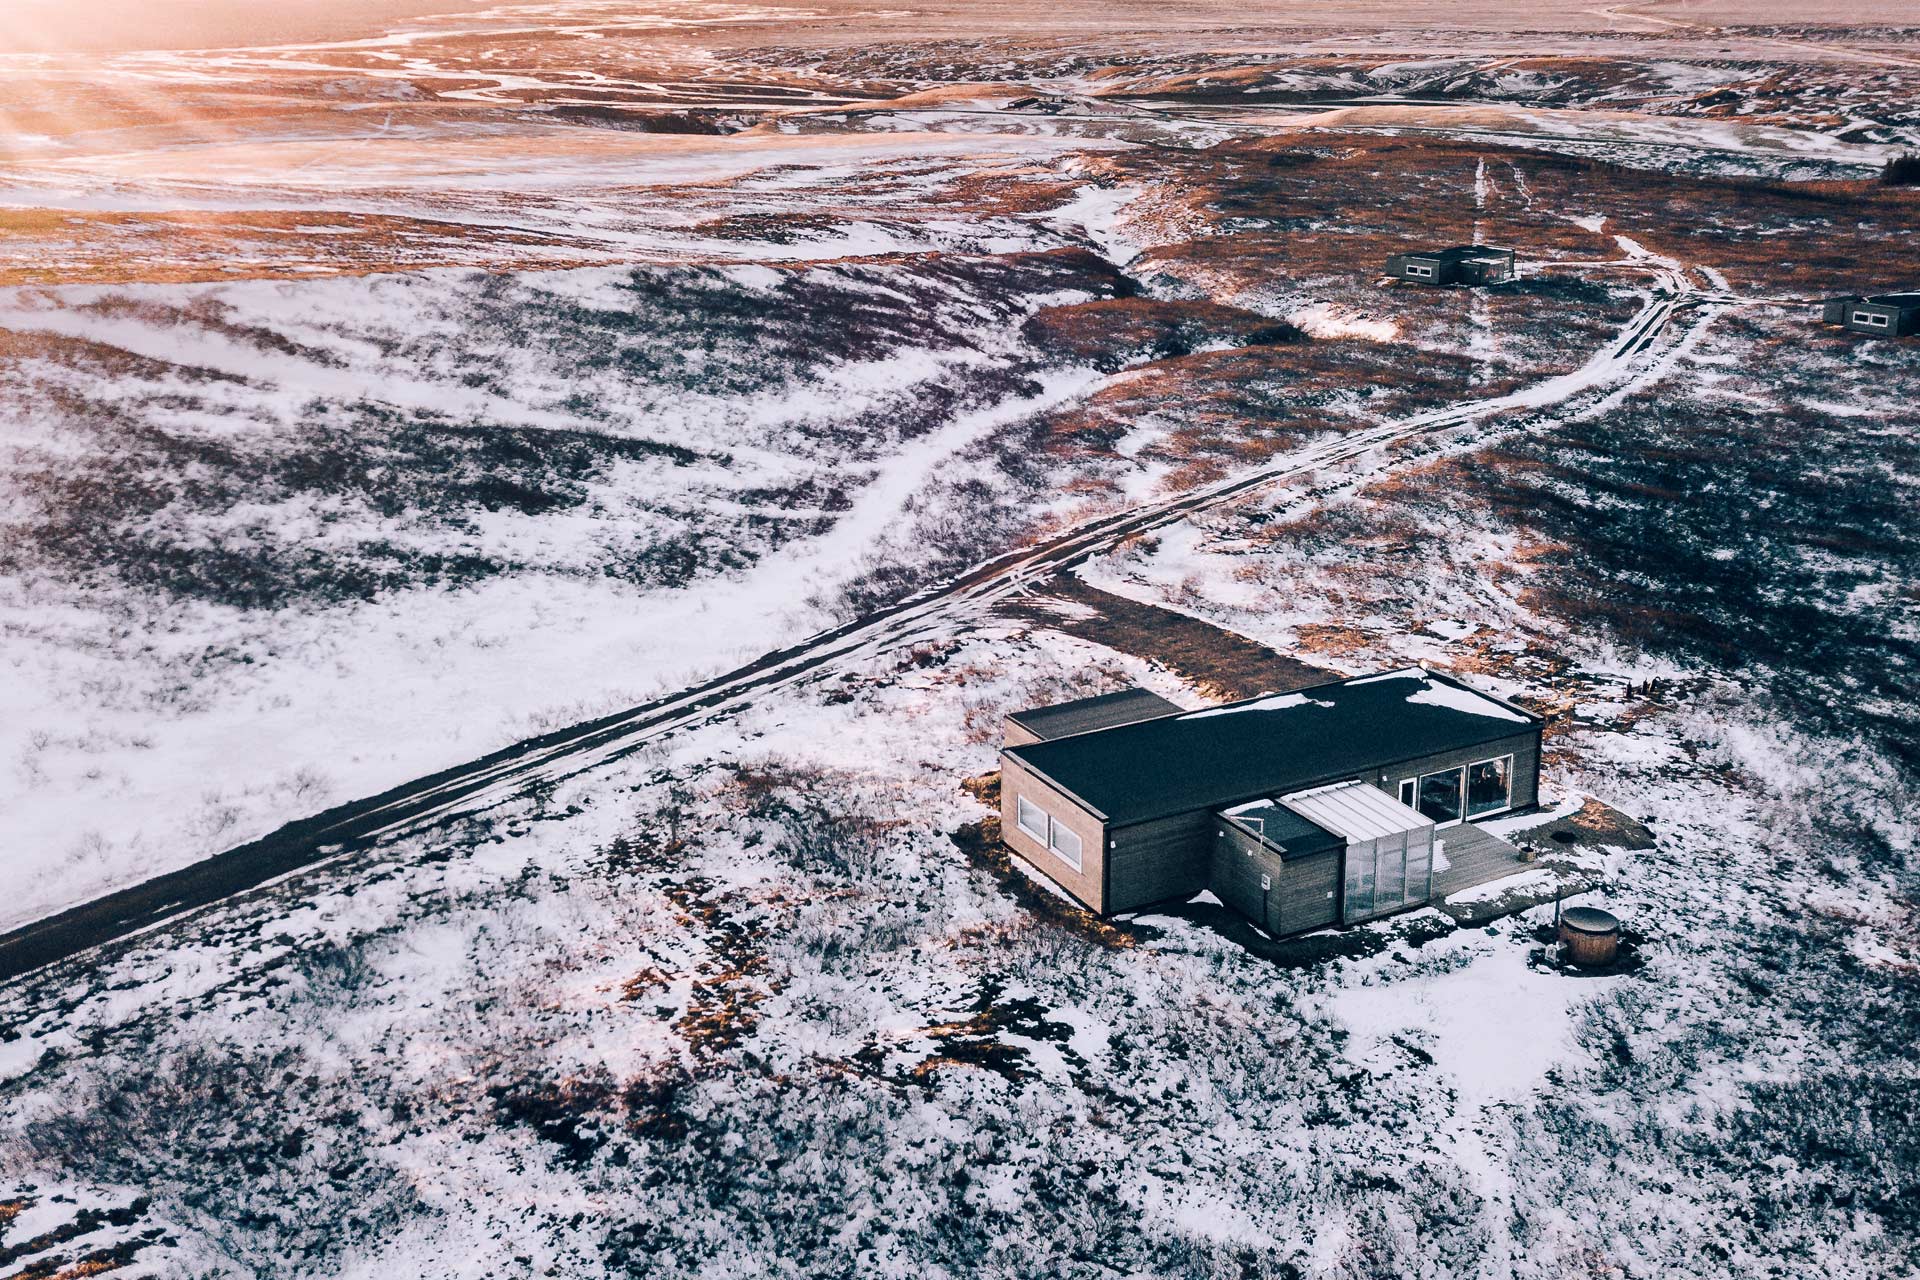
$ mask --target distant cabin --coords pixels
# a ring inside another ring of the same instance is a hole
[[[1387,272],[1391,277],[1412,282],[1436,285],[1461,284],[1475,285],[1497,283],[1512,279],[1515,274],[1515,256],[1513,251],[1479,246],[1458,246],[1438,250],[1410,252],[1393,255],[1388,259]]]
[[[1824,322],[1858,332],[1888,336],[1901,336],[1920,333],[1920,292],[1860,297],[1846,297],[1829,300],[1824,304],[1822,315]]]
[[[1209,890],[1271,933],[1292,933],[1391,914],[1440,897],[1441,847],[1503,863],[1516,849],[1472,823],[1538,804],[1542,719],[1449,676],[1411,667],[1198,711],[1181,711],[1143,689],[1014,714],[1001,755],[1002,838],[1014,852],[1091,910],[1106,916]]]

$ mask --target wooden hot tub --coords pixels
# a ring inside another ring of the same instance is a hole
[[[1577,966],[1585,968],[1599,968],[1612,964],[1617,955],[1620,937],[1620,922],[1611,913],[1597,908],[1581,906],[1566,909],[1561,915],[1558,935],[1564,957]]]

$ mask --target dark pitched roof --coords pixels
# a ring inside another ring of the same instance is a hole
[[[1381,765],[1532,732],[1540,720],[1450,678],[1409,668],[1053,740],[1006,749],[1015,757],[1117,825],[1234,803],[1346,775],[1359,775]]]
[[[1180,712],[1180,706],[1143,688],[1133,687],[1116,692],[1054,705],[1012,713],[1008,718],[1044,740],[1048,740],[1133,723],[1149,718]]]

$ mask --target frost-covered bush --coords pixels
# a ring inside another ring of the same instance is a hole
[[[58,1102],[25,1121],[7,1141],[13,1156],[55,1174],[142,1188],[174,1220],[190,1224],[260,1276],[296,1276],[335,1263],[423,1212],[407,1176],[367,1136],[359,1109],[379,1106],[386,1082],[358,1081],[351,1103],[318,1064],[294,1048],[263,1052],[211,1044],[171,1051],[155,1058],[111,1058],[74,1074]]]

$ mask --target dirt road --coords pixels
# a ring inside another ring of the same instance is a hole
[[[528,785],[560,780],[615,760],[664,735],[738,710],[762,692],[832,675],[844,666],[924,641],[948,639],[1010,597],[1114,547],[1121,541],[1286,481],[1323,477],[1305,492],[1307,500],[1356,485],[1442,448],[1465,449],[1489,433],[1467,430],[1499,417],[1498,432],[1545,428],[1574,419],[1663,374],[1672,348],[1738,298],[1696,286],[1681,265],[1633,254],[1624,266],[1653,273],[1656,285],[1648,303],[1581,368],[1504,395],[1422,413],[1308,446],[1212,484],[1093,519],[1039,543],[982,563],[938,587],[760,658],[718,678],[628,710],[524,741],[479,759],[289,824],[253,842],[0,936],[0,983],[128,937],[287,876],[508,800]],[[1683,313],[1680,338],[1660,341]]]

